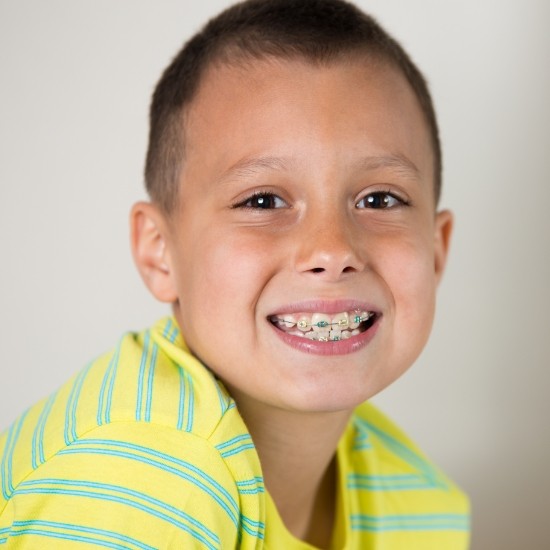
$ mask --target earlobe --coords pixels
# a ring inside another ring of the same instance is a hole
[[[448,210],[444,210],[436,213],[435,223],[434,246],[434,267],[437,284],[441,280],[445,267],[449,249],[453,225],[453,214]]]
[[[167,226],[164,217],[155,205],[145,202],[138,202],[133,206],[130,216],[131,245],[133,257],[141,277],[150,291],[159,301],[171,303],[177,300],[177,295],[172,275],[169,252],[167,244]]]

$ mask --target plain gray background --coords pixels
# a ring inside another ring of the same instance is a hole
[[[364,0],[357,3],[379,19],[401,41],[429,78],[440,118],[445,156],[444,205],[457,214],[452,254],[441,292],[433,339],[417,364],[399,381],[375,399],[470,495],[473,503],[473,550],[548,549],[547,516],[550,505],[549,364],[550,196],[550,3],[545,0]],[[131,203],[142,196],[142,166],[146,144],[148,99],[161,71],[184,40],[228,1],[138,0],[0,0],[0,348],[0,431],[26,407],[52,391],[99,353],[110,348],[123,331],[147,326],[168,310],[150,299],[133,266],[129,252],[127,220]]]

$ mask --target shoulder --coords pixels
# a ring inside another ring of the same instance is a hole
[[[400,428],[372,404],[366,403],[357,409],[348,428],[343,446],[339,451],[346,471],[346,488],[361,504],[361,512],[356,515],[357,529],[383,530],[392,522],[391,526],[396,532],[413,530],[425,533],[427,548],[431,548],[427,537],[450,537],[454,540],[464,541],[469,528],[469,503],[467,498],[454,482],[441,471]],[[448,548],[455,548],[450,542]]]
[[[348,451],[353,458],[354,451],[364,451],[355,454],[355,458],[358,463],[366,459],[375,459],[377,469],[381,469],[385,471],[406,474],[412,479],[411,475],[417,475],[434,486],[450,488],[454,485],[407,434],[394,422],[374,405],[367,402],[358,407],[354,413],[348,431],[349,436]]]
[[[359,438],[370,438],[369,444],[376,440],[397,451],[399,449],[406,453],[406,449],[416,454],[422,454],[419,448],[399,426],[378,408],[370,402],[365,402],[355,409],[352,420],[356,433]]]
[[[32,407],[15,422],[0,439],[0,449],[5,461],[14,456],[12,474],[14,479],[24,477],[28,471],[35,469],[63,449],[71,446],[99,428],[122,423],[127,433],[155,431],[162,428],[178,440],[180,431],[208,439],[220,422],[231,401],[215,381],[208,371],[182,350],[174,351],[172,340],[179,332],[169,317],[143,333],[126,333],[112,351],[101,356],[78,373],[54,394]]]
[[[66,539],[83,542],[126,540],[152,547],[193,547],[201,543],[207,547],[218,548],[226,544],[231,548],[237,539],[240,516],[238,489],[232,474],[217,449],[207,440],[188,432],[177,431],[170,427],[152,424],[131,422],[117,422],[96,427],[60,449],[21,479],[11,478],[16,461],[9,459],[8,467],[4,469],[5,509],[0,512],[0,527],[10,527],[10,537],[44,536],[44,540]]]
[[[76,515],[86,514],[85,528],[97,529],[111,516],[125,523],[135,516],[152,528],[155,522],[167,523],[179,534],[214,543],[220,531],[233,540],[242,522],[242,488],[249,498],[257,498],[263,489],[259,464],[248,433],[230,398],[215,378],[176,341],[180,333],[168,318],[148,332],[125,335],[114,350],[95,361],[52,396],[29,410],[0,439],[1,475],[0,528],[13,511],[17,499],[17,510],[28,520],[35,513],[24,509],[41,503],[40,521],[63,516],[62,508],[72,506]],[[249,514],[251,523],[260,524],[258,513]],[[93,514],[88,517],[91,507],[98,516],[95,527]],[[82,525],[75,516],[71,525]]]

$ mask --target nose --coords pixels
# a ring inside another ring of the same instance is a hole
[[[346,213],[332,212],[329,216],[327,212],[322,215],[307,215],[300,225],[298,240],[299,244],[295,263],[297,271],[313,275],[318,279],[327,282],[336,282],[351,274],[363,271],[366,265],[358,229]]]

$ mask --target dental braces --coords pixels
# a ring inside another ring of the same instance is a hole
[[[350,318],[342,318],[335,322],[330,322],[323,320],[313,323],[308,322],[306,319],[301,319],[295,322],[298,329],[305,330],[313,327],[322,328],[336,326],[341,329],[347,329],[351,323],[358,324],[368,320],[373,315],[368,312],[363,315],[358,314]],[[283,324],[288,328],[292,328],[293,324],[289,326],[289,322],[283,318],[279,317],[275,317],[276,321],[281,324]]]

